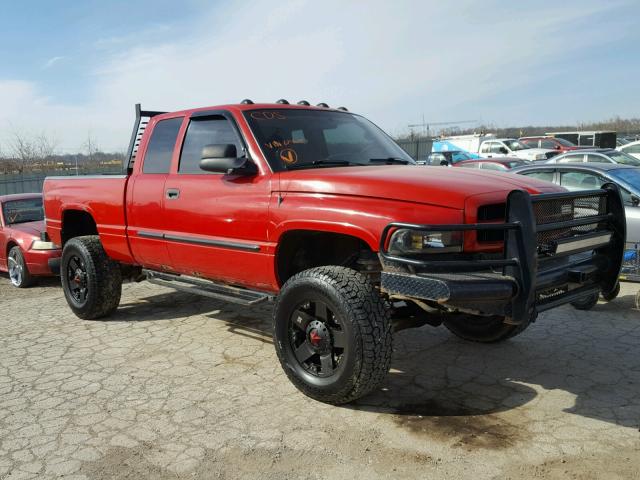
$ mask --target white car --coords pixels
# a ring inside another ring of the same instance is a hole
[[[617,150],[632,156],[636,158],[640,159],[640,141],[634,141],[618,147],[617,146]]]
[[[532,148],[516,139],[512,138],[498,138],[493,134],[474,134],[472,135],[466,135],[454,136],[443,139],[457,148],[466,151],[476,153],[484,158],[505,157],[515,157],[530,161],[545,161],[558,153],[556,149]]]
[[[480,144],[479,155],[486,158],[501,157],[516,157],[530,161],[545,161],[558,153],[556,150],[539,148],[532,148],[528,146],[516,139],[506,138],[496,139],[485,140]]]

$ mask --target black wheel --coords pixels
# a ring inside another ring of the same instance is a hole
[[[479,316],[468,314],[456,314],[444,321],[445,327],[455,335],[465,340],[482,343],[495,343],[503,341],[513,337],[521,333],[529,326],[530,322],[525,322],[519,325],[512,325],[504,322],[505,317],[499,316]]]
[[[278,357],[285,372],[293,384],[307,396],[326,403],[338,404],[350,402],[372,391],[381,383],[389,369],[392,350],[392,334],[388,305],[366,278],[358,272],[344,267],[331,266],[310,269],[293,276],[282,288],[274,310],[274,342]]]
[[[600,296],[596,293],[596,294],[589,295],[578,300],[571,302],[571,305],[578,310],[589,310],[593,308],[597,304]]]
[[[33,278],[29,272],[21,250],[18,246],[14,246],[9,252],[7,263],[8,271],[10,280],[13,285],[18,288],[26,288],[33,284]]]
[[[65,245],[63,250],[60,269],[62,285],[67,302],[72,310],[80,319],[95,319],[107,316],[117,308],[120,301],[122,280],[119,265],[107,256],[101,244],[98,236],[84,236],[71,239]]]
[[[605,294],[601,292],[601,295],[604,300],[608,302],[614,300],[619,295],[621,286],[620,287],[620,282],[617,282],[615,287],[613,291],[607,294]]]

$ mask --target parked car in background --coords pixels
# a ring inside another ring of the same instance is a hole
[[[554,149],[560,153],[581,149],[587,147],[580,147],[565,139],[561,138],[556,138],[548,136],[540,136],[536,137],[521,137],[519,141],[532,148]]]
[[[557,138],[562,138],[571,142],[576,145],[581,146],[604,148],[615,148],[617,140],[617,132],[613,131],[571,131],[569,132],[547,132],[545,135]]]
[[[627,230],[627,243],[633,243],[640,242],[640,169],[632,166],[613,163],[584,163],[580,164],[534,165],[515,169],[513,173],[551,182],[561,186],[570,191],[591,190],[600,188],[604,183],[615,183],[619,187],[625,207]]]
[[[630,142],[618,147],[617,150],[624,153],[632,156],[636,158],[640,159],[640,141],[633,141],[635,142]]]
[[[46,239],[42,194],[19,194],[13,195],[0,196],[0,271],[8,272],[11,283],[18,288],[24,288],[32,284],[35,276],[48,276],[56,273],[61,252],[60,248]]]
[[[505,172],[511,169],[532,164],[529,161],[517,158],[503,157],[504,158],[482,159],[478,159],[463,161],[456,164],[455,167],[472,168],[476,168],[484,170],[504,171]]]
[[[418,159],[416,163],[419,165],[442,166],[452,166],[462,161],[477,159],[477,156],[472,155],[467,152],[456,150],[458,151],[442,151],[430,153],[426,158]]]
[[[614,149],[587,149],[583,150],[564,153],[552,158],[545,162],[546,164],[579,163],[614,163],[639,167],[640,165],[640,159]]]
[[[454,145],[458,148],[473,153],[477,153],[484,158],[509,157],[515,157],[531,161],[543,161],[557,154],[556,150],[550,149],[532,148],[513,138],[498,138],[493,135],[478,135],[474,134],[448,137],[444,140]]]

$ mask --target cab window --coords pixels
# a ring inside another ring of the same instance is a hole
[[[183,117],[160,120],[153,129],[144,158],[143,169],[143,173],[150,174],[158,174],[169,173],[173,153],[179,131],[183,121]]]
[[[232,144],[236,146],[237,155],[241,155],[242,150],[236,134],[229,120],[222,116],[216,116],[203,119],[192,119],[189,124],[182,148],[178,172],[181,174],[205,174],[209,173],[200,169],[199,165],[201,158],[201,153],[204,146],[212,144]]]
[[[508,169],[507,168],[500,164],[496,163],[487,162],[483,162],[480,166],[481,169],[491,170],[498,171],[505,171]]]
[[[578,154],[574,155],[568,155],[562,159],[558,160],[558,163],[583,163],[584,155],[582,154]]]

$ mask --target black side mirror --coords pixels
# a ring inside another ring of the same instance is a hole
[[[440,166],[448,166],[449,164],[447,160],[441,160],[440,162]]]
[[[201,160],[199,164],[201,170],[216,173],[254,175],[257,171],[256,166],[246,157],[238,157],[235,145],[231,144],[210,144],[204,146],[201,153]]]
[[[631,198],[632,206],[636,207],[640,206],[640,198],[635,195],[631,195]]]
[[[500,147],[499,150],[499,152],[503,154],[507,154],[508,152],[508,150],[504,147]]]

